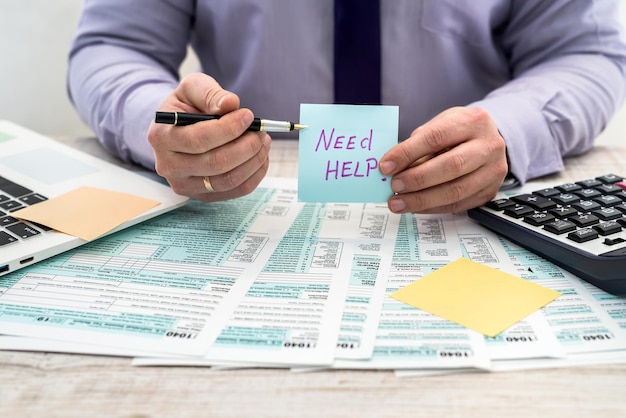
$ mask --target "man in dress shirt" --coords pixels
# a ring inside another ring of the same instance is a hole
[[[481,205],[493,197],[508,174],[522,182],[563,169],[563,157],[586,152],[624,99],[626,87],[626,49],[622,28],[617,20],[619,0],[381,0],[381,103],[400,106],[399,141],[380,161],[380,171],[393,177],[391,184],[395,194],[387,203],[393,212],[453,212]],[[231,199],[253,191],[267,172],[271,139],[267,133],[246,131],[254,115],[270,119],[298,121],[299,103],[333,103],[333,0],[131,0],[87,0],[70,55],[69,92],[80,115],[112,154],[155,170],[167,179],[176,192],[204,201]],[[224,115],[219,120],[182,127],[153,123],[155,110],[196,112]],[[196,53],[203,71],[178,80],[178,69],[190,44]]]

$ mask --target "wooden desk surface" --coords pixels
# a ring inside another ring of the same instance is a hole
[[[0,417],[196,417],[435,417],[626,417],[626,364],[499,373],[478,373],[416,378],[398,378],[390,371],[329,371],[309,373],[295,373],[285,370],[261,369],[221,371],[191,367],[132,367],[128,358],[120,358],[63,354],[0,351]],[[576,180],[610,172],[626,175],[626,148],[597,147],[588,154],[568,160],[565,172],[546,178],[557,181]],[[293,141],[275,141],[272,148],[270,176],[297,176],[297,143]],[[93,154],[111,160],[93,139],[84,138],[64,141]]]

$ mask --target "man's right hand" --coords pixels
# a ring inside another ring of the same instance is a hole
[[[269,153],[271,138],[267,133],[247,131],[255,115],[248,109],[241,109],[238,96],[231,92],[225,90],[210,76],[199,73],[193,73],[184,78],[178,86],[159,107],[159,111],[219,114],[221,119],[200,122],[185,126],[180,126],[152,123],[148,132],[148,140],[154,150],[156,172],[167,180],[175,193],[207,202],[231,199],[245,195],[253,191],[259,184],[266,174],[269,166]]]

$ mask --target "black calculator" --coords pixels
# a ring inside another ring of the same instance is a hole
[[[626,178],[612,173],[571,183],[551,185],[545,188],[521,193],[502,192],[493,200],[482,206],[468,211],[469,217],[511,241],[537,254],[603,290],[616,295],[626,295]]]

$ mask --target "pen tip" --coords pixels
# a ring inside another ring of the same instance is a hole
[[[308,127],[307,125],[298,124],[294,124],[294,129],[296,130],[300,130],[304,129]]]

